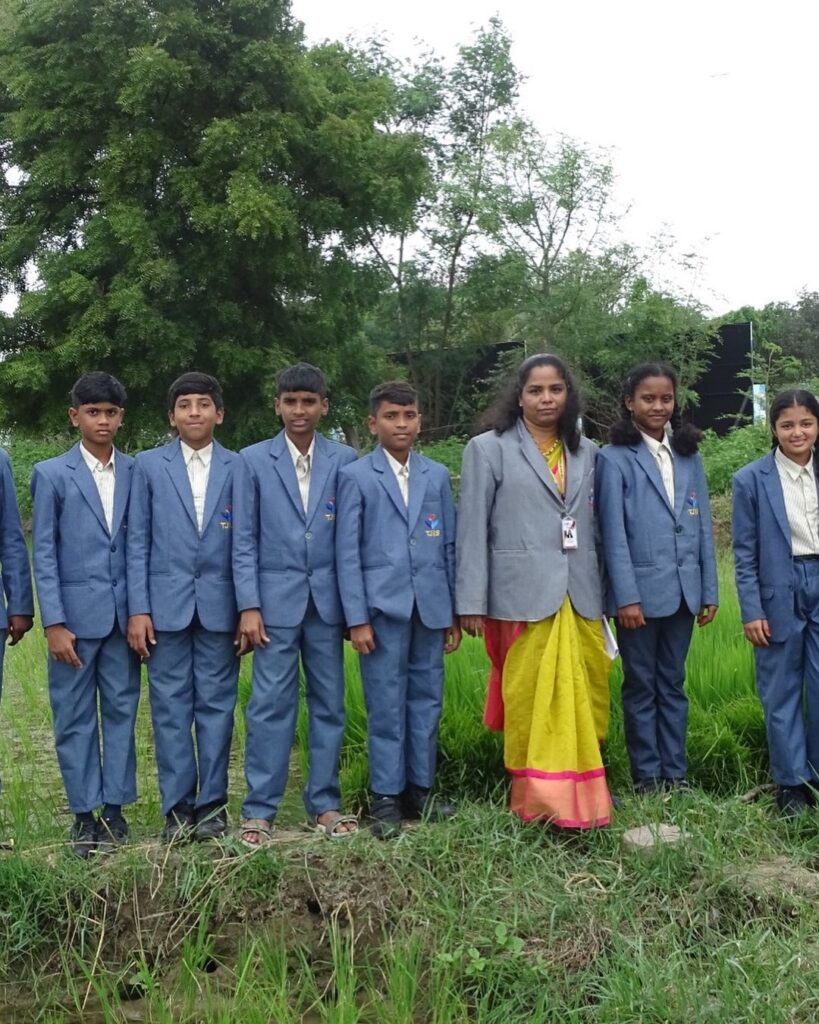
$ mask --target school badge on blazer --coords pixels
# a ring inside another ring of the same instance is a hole
[[[220,527],[225,530],[231,529],[233,524],[233,520],[232,505],[227,505],[221,515],[220,520]]]
[[[336,517],[336,498],[333,496],[326,501],[324,517],[328,522],[334,521]]]
[[[699,516],[699,505],[696,492],[692,491],[689,494],[686,500],[687,511],[689,515],[695,516]]]
[[[428,513],[425,517],[424,521],[426,529],[426,536],[433,538],[441,536],[440,521],[438,517],[435,513]]]

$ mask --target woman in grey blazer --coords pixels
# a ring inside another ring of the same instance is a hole
[[[602,622],[603,602],[595,539],[594,506],[594,465],[597,448],[579,434],[580,398],[567,366],[555,355],[539,354],[526,359],[509,389],[484,419],[490,429],[469,441],[463,456],[457,538],[457,608],[463,628],[473,636],[484,636],[492,667],[484,722],[505,732],[505,764],[512,778],[511,807],[521,818],[546,820],[561,827],[582,828],[608,824],[611,804],[599,747],[607,728],[609,658],[605,650]]]

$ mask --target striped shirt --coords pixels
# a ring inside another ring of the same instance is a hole
[[[294,465],[301,499],[305,516],[308,510],[311,470],[315,446],[315,435],[313,438],[307,452],[303,455],[285,433],[285,439]]]
[[[786,512],[791,534],[792,552],[793,556],[819,555],[819,498],[817,494],[817,485],[812,457],[806,465],[802,466],[790,459],[777,447],[774,456],[782,488]]]
[[[192,493],[198,531],[201,535],[203,529],[205,500],[213,451],[213,442],[198,450],[192,449],[184,442],[180,442],[181,451],[185,462]]]
[[[675,491],[673,461],[673,455],[668,440],[668,436],[664,434],[663,440],[659,441],[641,431],[642,438],[657,463],[665,490],[670,504],[673,510],[675,503]]]
[[[385,448],[384,453],[388,463],[395,475],[405,506],[408,506],[409,470],[409,454],[404,464],[399,463]]]
[[[84,447],[81,441],[80,446],[80,452],[91,474],[98,491],[109,535],[112,531],[115,481],[115,462],[114,451],[113,448],[108,463],[104,465],[100,460]]]

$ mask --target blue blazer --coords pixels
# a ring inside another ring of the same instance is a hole
[[[454,620],[455,562],[455,513],[448,470],[443,466],[413,451],[410,455],[409,504],[406,508],[394,473],[390,467],[381,446],[340,473],[338,521],[336,544],[339,584],[347,625],[352,626],[368,623],[377,612],[401,621],[409,621],[415,605],[422,622],[429,628],[448,628]]]
[[[682,600],[693,615],[706,605],[718,605],[718,583],[709,500],[702,461],[699,455],[673,455],[675,496],[673,509],[669,502],[656,461],[645,443],[641,441],[634,445],[610,445],[601,451],[596,462],[595,489],[599,528],[607,579],[607,613],[612,616],[624,605],[640,603],[644,616],[654,618],[675,614]]]
[[[126,543],[127,512],[134,459],[115,450],[115,484],[112,529],[109,534],[98,490],[76,443],[66,454],[35,464],[31,484],[33,507],[32,527],[34,573],[43,627],[62,623],[79,638],[98,639],[106,637],[117,622],[123,633],[127,630]]]
[[[0,449],[0,562],[2,566],[2,590],[6,600],[0,599],[0,629],[8,628],[8,616],[14,615],[33,616],[34,608],[31,576],[27,549],[23,532],[10,461],[6,450]]]
[[[773,642],[785,641],[794,628],[792,541],[781,483],[773,451],[739,470],[733,477],[732,500],[732,528],[736,583],[743,624],[758,619],[767,619]]]
[[[140,453],[136,458],[131,489],[127,546],[128,604],[129,615],[150,614],[156,630],[175,631],[188,627],[196,611],[203,628],[217,632],[233,632],[237,619],[231,560],[232,536],[233,472],[238,456],[214,441],[205,502],[202,535],[198,532],[192,492],[179,438],[162,447]]]
[[[334,549],[339,469],[357,458],[353,449],[316,434],[311,468],[308,512],[303,510],[295,469],[283,430],[277,436],[242,449],[234,474],[234,513],[233,566],[238,610],[259,608],[265,624],[275,627],[295,627],[301,623],[311,596],[321,619],[329,625],[342,625],[343,615],[338,592]]]

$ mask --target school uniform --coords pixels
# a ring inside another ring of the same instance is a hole
[[[274,819],[287,782],[289,759],[294,739],[299,699],[299,657],[305,670],[310,768],[303,796],[310,817],[340,808],[339,762],[344,730],[343,614],[338,591],[335,558],[336,504],[340,469],[357,458],[353,449],[316,434],[305,460],[282,430],[277,436],[243,449],[235,472],[233,565],[238,611],[259,609],[270,643],[253,650],[252,691],[246,710],[247,728],[245,770],[248,792],[242,811],[245,818]]]
[[[10,461],[6,450],[0,449],[0,564],[2,568],[2,591],[0,595],[0,631],[8,630],[10,616],[34,616],[32,585],[28,554],[22,527]],[[5,646],[4,637],[0,635],[0,691],[2,687],[2,677]]]
[[[442,465],[411,451],[403,481],[398,477],[397,464],[381,446],[340,473],[336,548],[340,590],[347,626],[371,624],[376,649],[359,660],[368,717],[368,742],[371,788],[375,794],[396,797],[409,785],[429,790],[435,778],[438,727],[443,699],[443,650],[446,631],[454,622],[454,564],[455,514],[448,472]]]
[[[607,614],[615,617],[619,608],[639,603],[647,625],[636,629],[616,628],[624,675],[622,693],[626,740],[634,782],[683,780],[687,765],[685,746],[688,704],[684,689],[685,665],[695,617],[705,605],[718,605],[718,584],[709,501],[701,456],[673,453],[668,443],[645,436],[636,444],[607,446],[598,455],[595,483],[597,509],[607,581]]]
[[[768,647],[754,647],[757,690],[764,709],[772,778],[779,787],[794,787],[819,780],[819,502],[814,464],[800,467],[777,449],[736,472],[733,479],[733,542],[736,582],[743,623],[766,619],[771,631]]]
[[[107,468],[103,466],[79,443],[64,454],[34,466],[31,484],[34,574],[43,628],[62,623],[76,635],[75,651],[82,664],[79,668],[48,658],[48,680],[56,749],[71,811],[77,814],[91,811],[102,804],[122,805],[136,800],[134,729],[140,690],[139,660],[127,645],[126,527],[133,459],[115,450]]]
[[[228,767],[239,667],[234,643],[237,614],[232,574],[232,529],[233,471],[239,456],[216,442],[197,452],[177,439],[159,448],[141,453],[136,457],[131,490],[127,552],[129,615],[151,615],[156,640],[147,663],[156,755],[163,816],[179,804],[198,809],[227,803]]]

